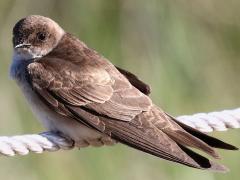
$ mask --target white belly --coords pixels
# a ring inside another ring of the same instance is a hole
[[[34,92],[27,82],[22,82],[17,84],[21,85],[20,86],[27,100],[28,101],[33,112],[48,130],[56,132],[59,132],[65,136],[66,136],[74,140],[76,144],[75,145],[79,147],[84,147],[90,145],[96,146],[100,146],[104,144],[109,145],[113,144],[115,142],[112,140],[107,136],[93,129],[89,128],[83,124],[75,120],[61,115],[52,110],[40,100],[38,95]]]

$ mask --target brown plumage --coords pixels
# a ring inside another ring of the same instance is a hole
[[[75,128],[79,124],[90,132],[92,140],[94,139],[93,133],[97,133],[95,139],[102,139],[107,136],[110,140],[114,140],[158,157],[192,167],[202,169],[208,169],[218,171],[226,171],[225,167],[217,164],[198,154],[189,149],[189,147],[201,150],[215,158],[220,158],[214,148],[219,148],[231,150],[237,149],[236,147],[209,136],[185,125],[179,122],[152,103],[151,99],[147,96],[150,92],[149,86],[140,80],[133,74],[120,68],[117,68],[106,59],[95,51],[86,46],[85,44],[70,34],[66,33],[53,21],[47,18],[40,16],[29,16],[18,23],[14,29],[14,33],[15,59],[11,69],[12,75],[18,82],[36,111],[51,115],[45,116],[41,115],[40,119],[45,122],[51,119],[51,123],[45,123],[50,130],[57,131],[77,141],[81,138],[89,143],[89,135],[83,134],[83,137],[76,136],[76,132],[84,130]],[[63,119],[61,126],[59,118]],[[103,142],[99,140],[100,144],[108,144]]]

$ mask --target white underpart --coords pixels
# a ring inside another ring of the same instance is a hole
[[[13,61],[28,60],[33,59],[40,58],[44,55],[39,52],[32,52],[31,49],[28,49],[21,52],[20,51],[15,49],[13,55]]]
[[[61,149],[66,150],[72,149],[74,146],[74,141],[59,135],[53,132],[44,132],[46,133],[28,135],[24,135],[8,137],[4,136],[5,137],[0,137],[0,154],[7,156],[13,156],[17,154],[22,155],[26,155],[30,152],[39,153],[46,151],[56,151]],[[181,116],[177,117],[178,120],[186,124],[203,132],[221,131],[225,131],[231,128],[240,128],[240,108],[236,109],[230,110],[225,110],[220,112],[202,113],[198,113],[193,115]]]

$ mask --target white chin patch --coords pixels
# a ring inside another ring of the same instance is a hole
[[[40,57],[44,56],[39,53],[32,52],[31,49],[27,49],[23,48],[24,49],[14,49],[13,60],[29,60],[37,58],[42,58]]]

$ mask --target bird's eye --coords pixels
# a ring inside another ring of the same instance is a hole
[[[37,37],[40,41],[44,41],[46,38],[46,34],[42,32],[38,32],[40,33],[37,33]]]

